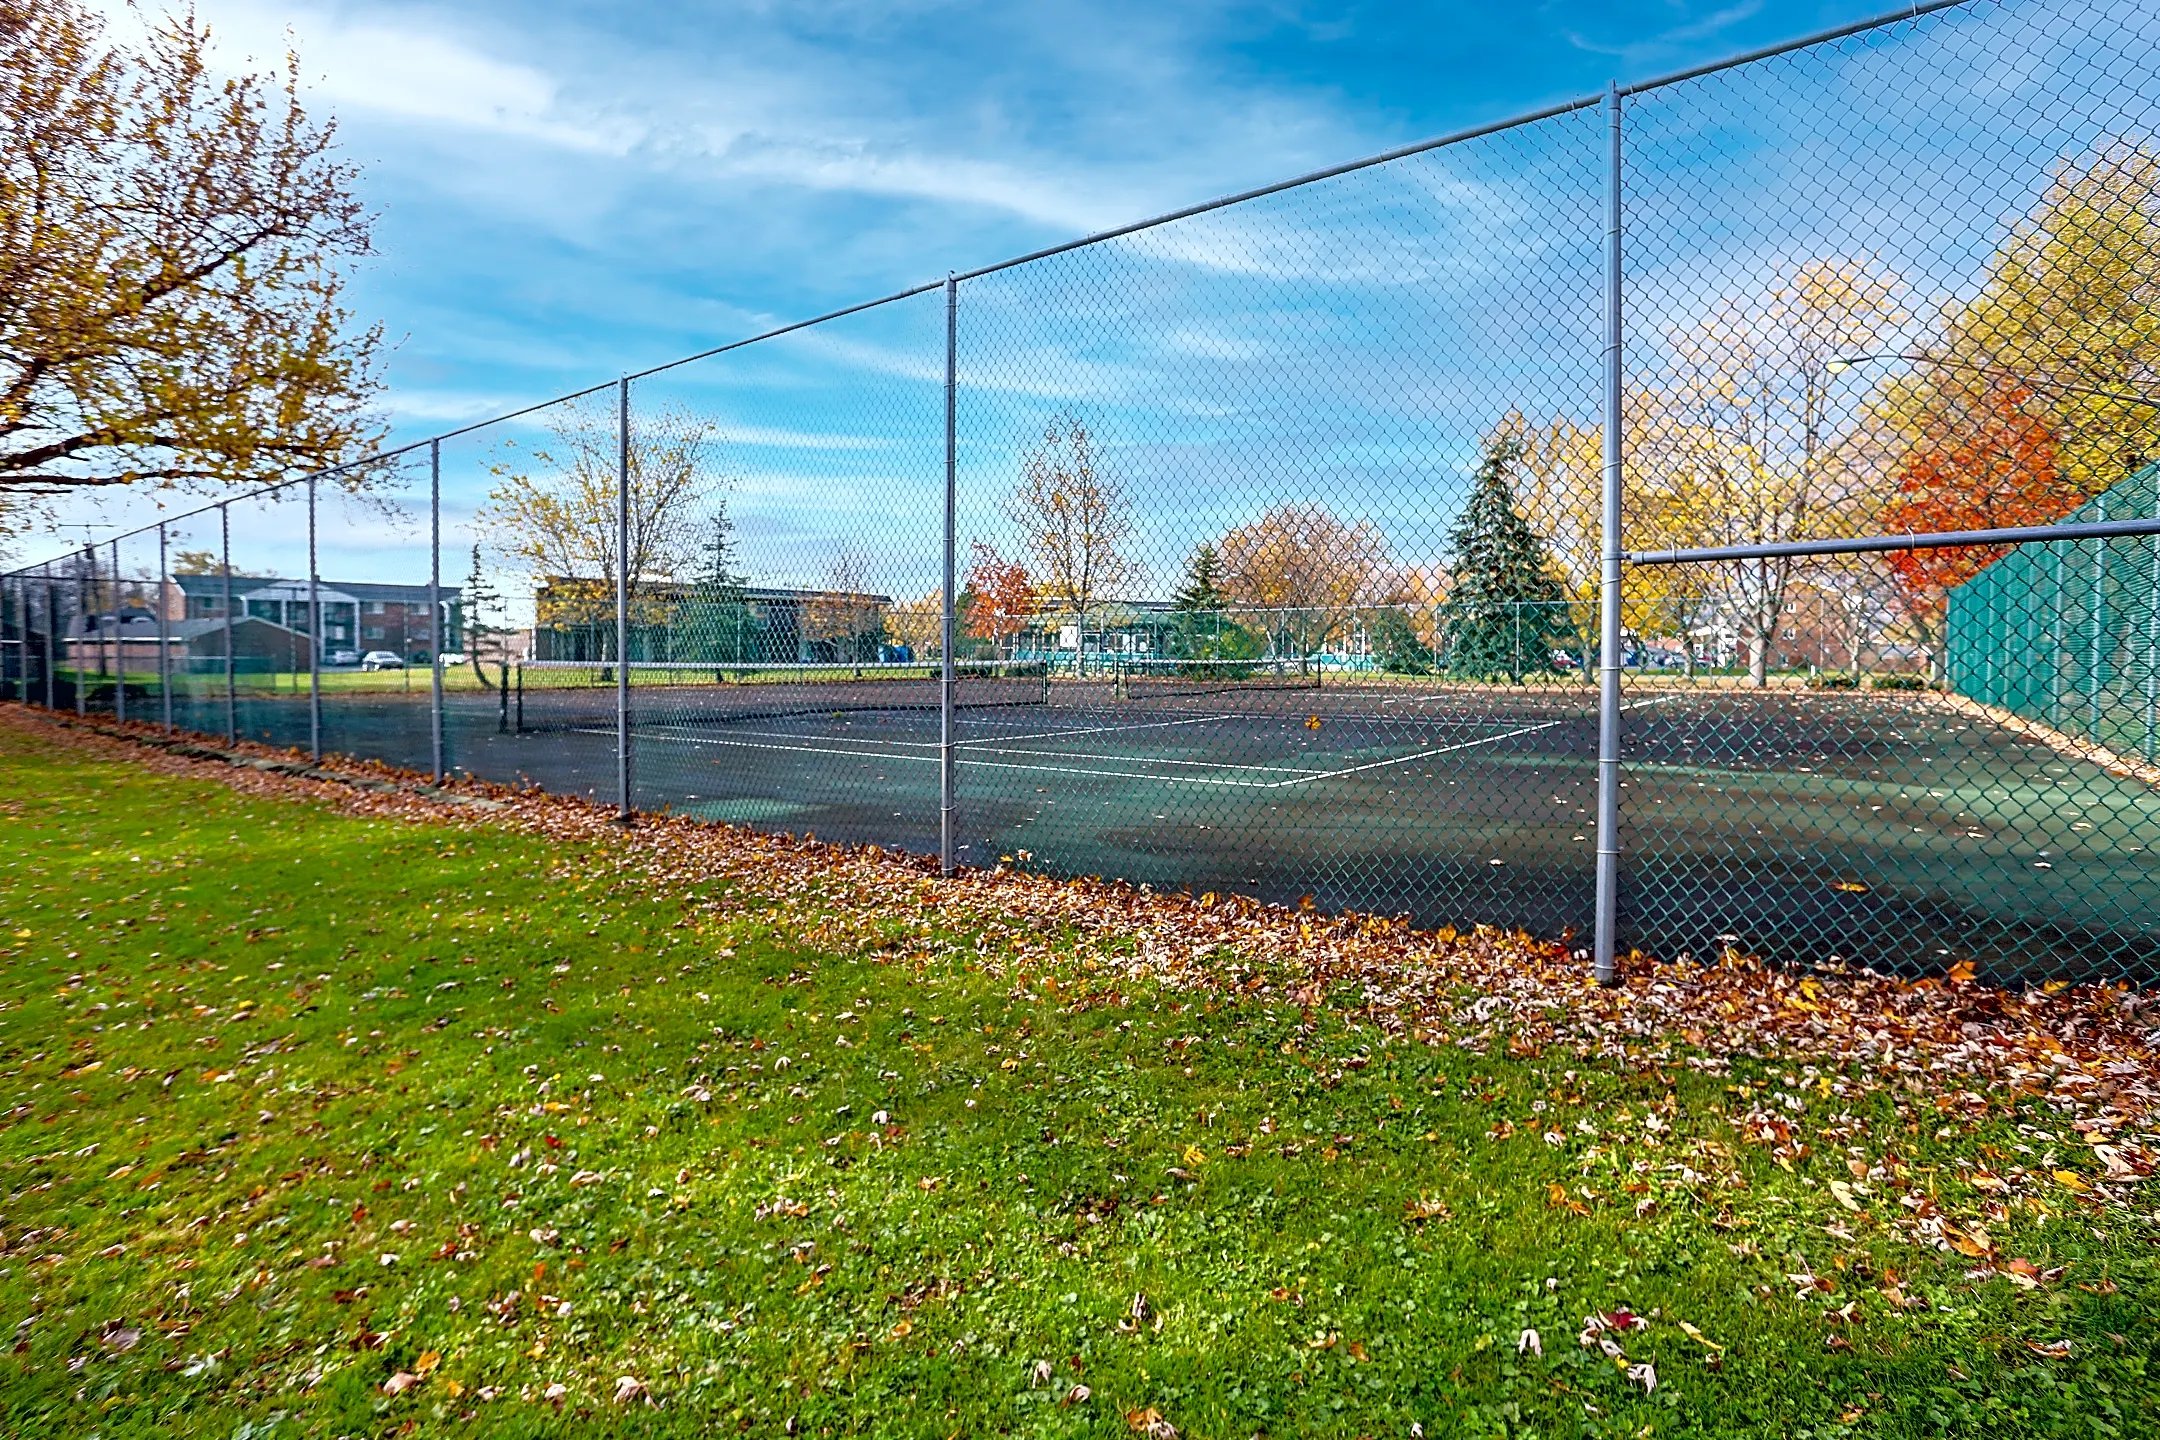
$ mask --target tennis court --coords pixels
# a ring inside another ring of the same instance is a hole
[[[1260,682],[1212,693],[1156,693],[1130,677],[1052,681],[1028,692],[985,691],[955,714],[956,850],[961,861],[1120,877],[1161,887],[1235,891],[1450,924],[1499,923],[1556,935],[1586,928],[1594,894],[1595,704],[1588,690],[1329,678],[1322,684]],[[1632,690],[1625,703],[1623,932],[1628,943],[1659,954],[1778,953],[1797,934],[1857,960],[1900,965],[1967,957],[1984,966],[2075,968],[2153,941],[2122,918],[2160,915],[2160,865],[2125,836],[2160,835],[2160,799],[2150,786],[1924,695],[1761,692],[1678,684]],[[635,689],[638,803],[718,820],[935,852],[941,748],[935,705],[842,683],[827,691],[716,704],[711,685]],[[612,793],[613,716],[591,708],[583,721],[524,736],[475,733],[459,745],[459,762],[484,774],[508,765],[545,785]]]
[[[1253,676],[1229,686],[1154,684],[1130,674],[1080,680],[1008,666],[962,677],[955,719],[956,856],[963,864],[1029,867],[1410,917],[1425,925],[1516,925],[1545,936],[1587,931],[1594,899],[1595,701],[1587,687],[1482,685],[1420,678]],[[2098,974],[2160,948],[2160,790],[2068,746],[1925,693],[1757,691],[1668,680],[1633,684],[1624,702],[1622,942],[1662,956],[1808,953],[1906,969],[1963,960],[1999,974]],[[935,854],[939,843],[940,740],[935,681],[919,666],[754,677],[639,675],[633,689],[636,804],[766,829]],[[492,780],[615,799],[614,687],[596,670],[576,684],[526,685],[521,719],[505,697],[460,691],[445,697],[445,754],[451,766]],[[426,694],[351,696],[326,709],[325,747],[426,768],[430,737]],[[241,703],[242,732],[279,743],[306,743],[305,697],[257,696]]]

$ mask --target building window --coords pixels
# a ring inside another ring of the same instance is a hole
[[[370,640],[380,640],[386,637],[384,627],[376,626],[370,626],[363,629],[363,638]]]

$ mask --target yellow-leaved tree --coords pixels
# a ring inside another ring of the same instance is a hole
[[[1603,543],[1602,470],[1603,427],[1559,416],[1534,424],[1519,412],[1510,412],[1487,438],[1487,445],[1512,438],[1518,446],[1519,502],[1524,515],[1546,541],[1567,587],[1575,632],[1587,638],[1598,635]],[[1622,505],[1623,542],[1628,549],[1660,549],[1707,543],[1712,530],[1706,508],[1709,490],[1691,471],[1699,455],[1716,448],[1701,437],[1692,437],[1672,406],[1661,404],[1657,392],[1631,386],[1623,400],[1627,464]],[[1635,568],[1625,579],[1622,627],[1633,635],[1682,647],[1690,665],[1695,653],[1690,634],[1711,606],[1715,578],[1701,567],[1655,566]]]
[[[554,440],[530,448],[525,459],[511,441],[490,467],[497,483],[475,518],[497,551],[534,586],[540,601],[539,625],[591,629],[604,656],[614,656],[615,591],[625,558],[618,540],[619,423],[612,405],[580,401],[557,406],[549,414]],[[631,587],[633,628],[666,625],[681,596],[664,587],[693,576],[716,524],[724,524],[727,480],[718,469],[719,431],[715,423],[687,411],[668,409],[641,414],[633,421],[629,445],[627,573]]]
[[[2093,495],[2160,454],[2160,409],[2143,398],[2160,392],[2160,178],[2160,155],[2148,144],[2118,140],[2058,169],[2032,207],[1991,258],[1978,294],[1950,315],[1942,341],[1925,352],[1938,363],[1918,364],[1897,407],[1915,440],[1957,430],[1956,417],[1970,416],[1975,432],[1994,422],[2004,386],[2021,388],[2047,408],[2059,469],[2076,492]]]
[[[1777,268],[1762,289],[1715,298],[1700,317],[1666,336],[1664,372],[1654,394],[1646,397],[1631,469],[1650,468],[1658,528],[1698,545],[1757,544],[1830,534],[1852,527],[1852,491],[1864,482],[1839,441],[1852,420],[1837,377],[1849,357],[1867,350],[1904,320],[1896,279],[1858,260],[1827,258]],[[1717,567],[1717,602],[1734,618],[1747,654],[1749,683],[1763,686],[1785,614],[1789,588],[1807,562],[1775,557]]]
[[[278,478],[361,454],[383,430],[372,410],[381,329],[356,326],[342,299],[347,264],[370,250],[368,215],[353,193],[355,171],[336,157],[333,126],[313,122],[300,104],[298,57],[273,75],[213,70],[207,29],[189,8],[149,19],[140,45],[113,44],[96,9],[77,0],[0,0],[0,497],[142,482],[223,486]]]
[[[1085,630],[1097,604],[1140,576],[1140,569],[1126,550],[1135,532],[1130,504],[1118,479],[1103,467],[1088,428],[1073,414],[1056,416],[1045,427],[1041,445],[1023,455],[1018,483],[1005,506],[1033,561],[1036,592],[1044,599],[1067,609]]]
[[[1228,531],[1215,545],[1222,573],[1222,587],[1243,622],[1270,633],[1277,655],[1317,654],[1339,636],[1358,609],[1393,600],[1396,580],[1384,538],[1369,520],[1346,522],[1318,503],[1283,503],[1270,508],[1257,519]]]

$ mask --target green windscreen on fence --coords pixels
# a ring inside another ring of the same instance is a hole
[[[2154,761],[2160,737],[2160,536],[2039,543],[2015,548],[1948,593],[1945,639],[1946,681],[1958,694],[2125,756]],[[2063,518],[2061,523],[2132,519],[2160,515],[2160,465],[2148,464]]]

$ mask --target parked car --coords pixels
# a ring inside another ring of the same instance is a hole
[[[359,665],[361,658],[359,653],[350,649],[333,649],[325,652],[323,663],[335,667]]]
[[[364,671],[378,671],[390,669],[403,669],[405,663],[402,657],[394,652],[377,650],[368,652],[360,658],[360,668]]]

